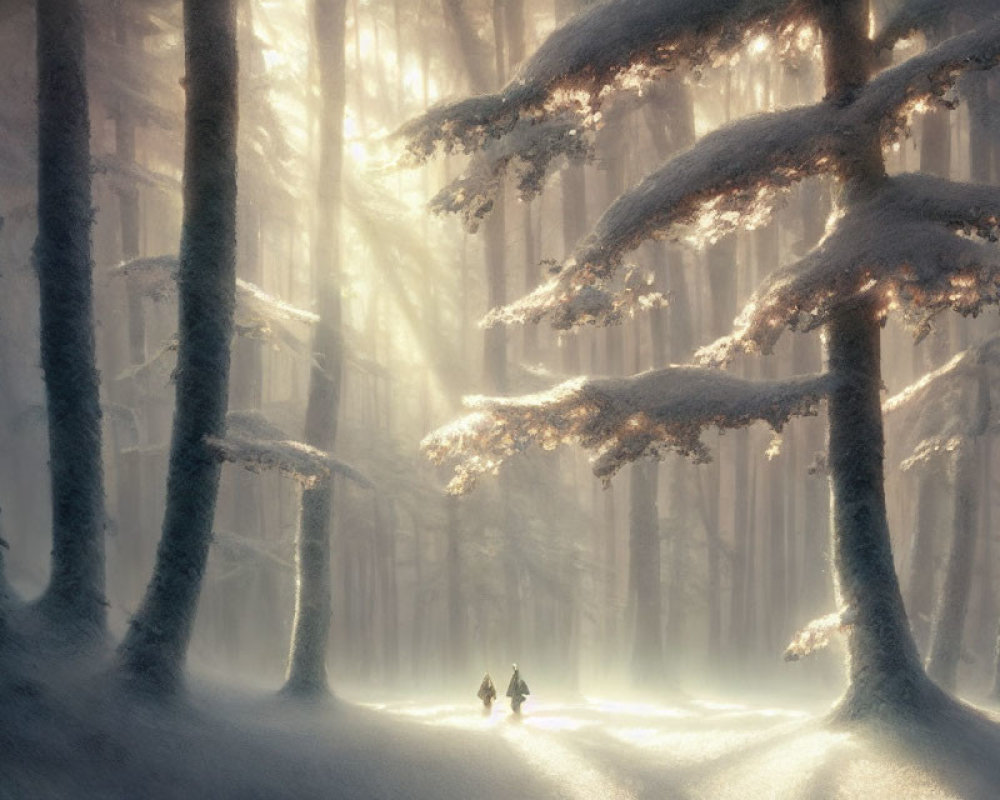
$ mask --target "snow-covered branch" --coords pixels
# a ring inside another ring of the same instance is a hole
[[[554,162],[563,157],[574,163],[584,162],[591,156],[592,146],[587,131],[573,115],[567,112],[542,121],[519,120],[507,136],[488,142],[480,153],[475,156],[466,172],[443,189],[431,200],[430,209],[437,213],[460,213],[467,231],[475,232],[481,222],[491,211],[506,173],[514,173],[521,200],[529,201],[539,194]]]
[[[784,652],[783,657],[784,661],[797,661],[827,647],[830,643],[835,633],[846,631],[849,626],[853,624],[857,616],[850,607],[813,620],[796,633]]]
[[[831,102],[748,118],[710,133],[617,199],[608,209],[558,274],[526,297],[488,314],[486,324],[536,322],[548,316],[556,328],[568,328],[581,322],[611,322],[609,302],[595,313],[593,302],[584,304],[588,314],[579,314],[576,299],[581,292],[592,293],[611,278],[626,254],[651,238],[683,240],[696,244],[710,243],[738,228],[753,228],[767,221],[778,197],[797,180],[837,170],[842,153],[856,150],[855,142],[876,135],[887,146],[906,130],[908,114],[922,103],[936,102],[965,70],[992,68],[1000,59],[1000,22],[993,22],[980,29],[947,41],[938,47],[880,74],[846,107]]]
[[[1000,12],[1000,3],[996,0],[949,0],[945,2],[938,0],[905,0],[895,10],[882,27],[875,39],[877,50],[890,49],[899,41],[917,32],[925,33],[941,29],[950,15],[957,13],[975,14],[979,19],[986,15]]]
[[[400,134],[407,139],[410,156],[419,163],[434,153],[440,144],[447,152],[459,148],[467,152],[481,148],[489,139],[508,135],[520,118],[541,119],[569,110],[596,122],[603,96],[616,86],[640,85],[643,79],[685,64],[697,65],[734,50],[759,33],[782,33],[807,20],[808,3],[801,0],[702,0],[696,4],[686,0],[608,0],[585,9],[555,31],[525,63],[507,86],[496,94],[481,95],[434,108],[401,128]]]
[[[469,397],[464,402],[474,412],[428,435],[421,446],[433,463],[455,462],[455,475],[447,489],[455,495],[470,491],[482,474],[495,473],[506,459],[527,449],[533,442],[547,450],[572,442],[594,451],[593,470],[597,476],[608,480],[621,466],[644,456],[658,457],[670,449],[702,463],[710,457],[699,436],[705,427],[739,428],[761,419],[778,431],[791,416],[811,414],[819,400],[829,392],[831,379],[827,376],[808,376],[779,381],[748,381],[718,370],[686,366],[674,366],[625,378],[576,378],[539,394],[517,397]]]
[[[827,322],[833,314],[859,297],[877,295],[877,314],[883,319],[890,310],[899,309],[920,338],[930,330],[930,319],[947,307],[966,315],[977,315],[984,305],[1000,302],[1000,248],[954,232],[954,228],[994,241],[1000,206],[1000,190],[991,187],[950,183],[916,174],[887,179],[881,191],[847,211],[827,237],[803,259],[772,273],[758,288],[736,322],[735,332],[700,350],[696,357],[701,364],[722,365],[739,351],[769,353],[785,328],[809,331]]]
[[[970,441],[996,426],[991,396],[1000,386],[1000,334],[996,334],[958,354],[943,366],[927,374],[883,403],[883,411],[890,417],[901,416],[894,424],[904,432],[905,447],[911,452],[900,464],[903,471],[955,454]]]
[[[257,412],[228,412],[227,417],[227,432],[224,438],[211,437],[205,440],[209,447],[220,459],[236,463],[253,472],[275,469],[308,486],[333,474],[340,474],[365,488],[373,488],[372,482],[358,470],[326,452],[301,442],[289,439],[282,431]]]
[[[273,328],[287,322],[314,324],[319,320],[315,313],[294,306],[266,292],[257,285],[241,279],[236,280],[236,309],[235,326],[240,334],[258,338],[269,338],[273,332]],[[177,289],[178,256],[171,254],[158,256],[134,259],[119,265],[111,271],[112,277],[124,277],[133,289],[157,302],[175,294]]]

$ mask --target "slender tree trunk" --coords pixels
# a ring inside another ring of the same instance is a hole
[[[648,461],[635,463],[630,470],[630,506],[629,510],[631,574],[634,582],[632,599],[635,604],[635,628],[632,653],[632,678],[640,685],[658,681],[662,675],[663,659],[662,626],[661,621],[660,563],[661,559],[658,512],[656,503],[658,463]]]
[[[143,588],[133,566],[142,562],[142,554],[148,545],[143,539],[144,530],[141,505],[143,496],[142,463],[138,441],[128,448],[115,447],[116,475],[117,524],[124,563],[131,566],[124,576],[128,605],[138,600]],[[119,215],[123,261],[127,262],[139,257],[141,224],[138,185],[129,182],[118,191]],[[128,326],[128,351],[129,365],[134,367],[146,362],[146,334],[142,294],[134,277],[127,277],[125,284]],[[115,120],[115,135],[116,155],[123,165],[136,164],[136,124],[127,98],[122,95],[119,99]],[[115,12],[115,44],[129,53],[133,44],[129,19],[121,7]],[[142,395],[137,377],[122,386],[123,402],[138,414]]]
[[[906,597],[906,607],[915,639],[921,649],[926,648],[930,635],[930,625],[933,608],[934,562],[934,547],[938,516],[937,504],[942,498],[938,488],[943,475],[932,465],[926,471],[922,469],[917,478],[917,504],[913,538],[911,542]]]
[[[563,247],[564,257],[569,257],[577,244],[587,232],[587,181],[584,166],[577,164],[570,164],[560,172],[561,187]],[[581,370],[581,347],[579,335],[570,331],[562,339],[562,349],[561,366],[565,374],[579,374]],[[587,0],[555,0],[554,8],[557,24],[561,23],[581,9]]]
[[[154,573],[141,606],[119,650],[125,675],[151,690],[165,694],[179,687],[210,543],[221,466],[205,445],[205,437],[224,435],[235,289],[236,210],[237,64],[235,4],[230,0],[184,0],[186,119],[184,178],[184,209],[179,272],[179,341],[176,400],[167,486],[167,503]]]
[[[317,226],[314,254],[314,274],[320,319],[315,329],[305,428],[306,443],[330,452],[335,445],[341,393],[343,352],[340,286],[340,209],[345,91],[345,56],[346,0],[314,0],[314,32],[322,102],[320,122],[320,167],[318,179]],[[332,476],[303,491],[297,554],[298,576],[295,615],[285,692],[301,696],[328,694],[326,659],[331,616],[330,537],[333,484]]]
[[[993,513],[991,498],[991,488],[993,484],[992,447],[991,434],[987,432],[981,437],[980,456],[980,506],[979,535],[981,539],[982,547],[980,556],[977,560],[980,566],[979,615],[975,633],[976,652],[992,653],[992,634],[997,612],[996,603],[996,592],[993,584],[994,568],[993,563],[994,549],[992,523]]]
[[[44,375],[48,422],[52,515],[52,568],[50,582],[39,603],[40,610],[53,622],[92,638],[104,634],[106,620],[103,470],[101,456],[101,416],[93,321],[91,243],[92,220],[88,101],[84,61],[84,17],[79,0],[39,0],[37,7],[38,129],[38,230],[34,254],[40,288],[41,362]]]
[[[460,533],[458,499],[453,497],[447,497],[445,501],[446,505],[447,523],[446,531],[447,537],[446,572],[449,624],[449,668],[456,674],[461,674],[467,649],[466,636],[466,610],[461,586],[462,566],[460,547]]]
[[[957,682],[958,665],[961,657],[965,619],[971,592],[972,570],[975,546],[978,503],[975,468],[977,461],[977,449],[974,441],[968,441],[959,448],[955,455],[952,541],[944,580],[939,597],[932,628],[927,665],[927,674],[945,689],[954,690]]]
[[[978,520],[979,488],[979,437],[989,422],[989,386],[985,370],[981,369],[977,389],[976,408],[968,424],[973,428],[955,453],[953,501],[953,525],[952,540],[947,567],[935,615],[927,664],[927,674],[945,689],[955,690],[966,618],[974,572],[973,567]]]

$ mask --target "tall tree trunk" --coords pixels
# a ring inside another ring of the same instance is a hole
[[[305,428],[306,443],[329,452],[335,444],[341,392],[343,352],[340,286],[340,209],[345,91],[345,56],[346,0],[314,0],[314,31],[322,104],[320,120],[320,166],[318,179],[317,224],[313,264],[320,319],[315,329]],[[333,499],[332,476],[303,491],[297,553],[298,574],[295,616],[285,691],[299,696],[328,694],[326,658],[331,616],[330,545],[330,522]]]
[[[959,447],[955,455],[952,540],[943,584],[941,588],[933,623],[927,662],[927,674],[944,688],[954,691],[962,648],[965,619],[971,592],[972,568],[975,548],[978,501],[975,469],[977,461],[976,441],[968,441]]]
[[[140,598],[143,587],[134,565],[142,563],[142,554],[147,544],[143,538],[144,531],[142,510],[143,492],[141,449],[139,440],[126,448],[115,446],[117,527],[119,533],[118,544],[122,551],[124,564],[132,566],[124,571],[125,597],[130,606]],[[138,185],[127,182],[118,192],[122,260],[126,262],[139,257],[141,224]],[[135,278],[130,276],[125,280],[129,365],[134,367],[146,362],[146,333],[142,294]],[[115,118],[115,138],[116,156],[124,166],[136,163],[136,124],[128,99],[124,94],[119,98]],[[135,55],[134,41],[128,15],[120,7],[115,10],[115,45]],[[141,397],[136,377],[120,387],[122,402],[138,414]]]
[[[631,594],[635,607],[635,626],[632,653],[632,678],[639,686],[660,680],[663,667],[663,652],[661,614],[660,567],[661,555],[658,512],[656,503],[658,464],[654,460],[634,464],[630,471],[629,543],[630,571],[634,584]]]
[[[786,522],[784,512],[784,496],[788,488],[783,486],[784,458],[783,454],[763,465],[767,498],[765,538],[761,543],[766,588],[763,603],[764,612],[762,633],[765,652],[779,653],[788,639],[787,618]],[[779,222],[775,220],[770,224],[754,232],[754,255],[758,276],[763,277],[779,262]],[[777,375],[775,359],[767,359],[762,366],[763,378],[774,379]]]
[[[462,572],[461,568],[460,533],[458,499],[454,497],[445,498],[447,519],[446,528],[447,541],[446,572],[448,607],[448,632],[449,652],[448,665],[453,674],[461,674],[467,649],[466,634],[466,611],[461,584]]]
[[[101,456],[101,416],[93,321],[91,243],[92,220],[88,101],[84,61],[84,18],[79,0],[39,0],[37,7],[38,130],[38,230],[34,254],[40,288],[41,362],[44,374],[48,424],[52,519],[52,566],[50,582],[38,607],[54,623],[90,638],[104,634],[106,622],[103,470]]]
[[[179,342],[175,410],[168,472],[166,509],[154,573],[139,611],[133,619],[120,650],[125,675],[155,692],[172,692],[179,687],[209,550],[221,466],[205,445],[205,437],[224,436],[230,354],[235,300],[237,85],[238,75],[235,4],[230,0],[184,0],[186,119],[184,174],[184,209],[179,268]]]
[[[930,637],[930,623],[933,610],[934,564],[935,536],[938,526],[937,504],[942,499],[939,487],[942,476],[936,465],[930,465],[917,475],[917,504],[913,538],[910,547],[908,577],[906,588],[906,607],[915,639],[921,649],[926,648]]]
[[[837,383],[829,398],[829,455],[834,531],[833,549],[839,596],[852,615],[848,636],[849,686],[838,711],[846,719],[917,707],[934,693],[934,687],[923,671],[909,628],[893,563],[885,505],[883,465],[884,441],[880,397],[880,329],[873,302],[868,299],[843,310],[827,325],[827,367]],[[820,0],[818,7],[825,59],[825,85],[828,99],[849,102],[854,93],[869,80],[871,69],[867,0]],[[885,174],[880,145],[875,137],[844,156],[839,167],[849,197],[863,196],[879,185]]]
[[[927,668],[929,676],[946,689],[953,690],[956,686],[958,665],[961,656],[966,614],[971,594],[976,537],[978,527],[979,479],[979,440],[989,421],[989,385],[985,369],[981,369],[977,387],[976,407],[968,423],[972,429],[965,437],[955,454],[953,501],[953,532],[947,567],[934,619]]]

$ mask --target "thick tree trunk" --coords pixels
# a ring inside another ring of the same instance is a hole
[[[848,639],[850,659],[848,691],[843,708],[849,717],[878,711],[882,705],[899,706],[917,702],[926,682],[908,625],[894,569],[884,502],[883,461],[884,449],[880,400],[879,328],[872,305],[867,303],[841,313],[828,327],[828,370],[842,381],[829,398],[829,453],[834,524],[834,557],[841,601],[850,611],[852,622]]]
[[[315,328],[305,430],[306,443],[330,452],[335,444],[341,392],[343,352],[340,286],[340,204],[343,132],[346,6],[344,0],[314,0],[314,30],[322,103],[320,122],[320,167],[318,179],[318,214],[314,256],[314,271],[320,320]],[[303,491],[297,554],[298,575],[295,616],[285,691],[299,696],[328,694],[326,659],[331,616],[330,545],[330,518],[333,500],[333,478],[328,478]]]
[[[103,470],[101,456],[101,417],[92,306],[90,132],[84,58],[84,21],[81,3],[76,0],[39,0],[37,7],[38,129],[38,231],[34,254],[40,288],[41,362],[44,375],[48,421],[52,514],[52,566],[50,582],[38,605],[52,622],[90,637],[103,635],[106,622]]]
[[[849,688],[839,707],[840,716],[854,718],[895,710],[910,711],[925,703],[936,691],[924,673],[909,628],[894,567],[885,506],[883,463],[884,443],[880,397],[880,328],[872,300],[861,300],[844,309],[827,326],[827,369],[838,382],[829,399],[829,453],[834,533],[833,549],[839,597],[849,613]],[[821,0],[818,6],[825,58],[825,86],[829,99],[846,103],[868,79],[871,69],[867,0]],[[874,139],[842,157],[839,176],[847,184],[847,198],[865,195],[884,178],[880,144]]]
[[[205,437],[224,435],[235,290],[236,210],[237,67],[235,4],[230,0],[184,0],[186,119],[184,178],[184,209],[179,274],[179,340],[176,399],[167,487],[167,503],[154,574],[143,601],[119,650],[125,675],[153,691],[164,693],[178,689],[208,555],[221,465],[205,446]]]

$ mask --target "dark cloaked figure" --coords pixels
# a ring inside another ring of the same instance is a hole
[[[516,662],[513,666],[513,673],[507,688],[506,696],[511,698],[511,707],[514,713],[519,714],[521,706],[530,691],[525,681],[521,677]]]
[[[478,698],[482,701],[485,713],[489,712],[497,695],[495,686],[488,672],[484,676],[477,693]]]

